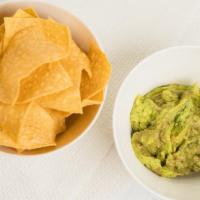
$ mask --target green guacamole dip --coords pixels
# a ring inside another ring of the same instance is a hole
[[[197,85],[188,86],[186,85],[171,84],[155,88],[144,96],[137,96],[132,108],[130,116],[132,131],[132,147],[138,159],[148,168],[157,174],[164,177],[174,177],[187,175],[191,173],[200,171],[200,90]]]

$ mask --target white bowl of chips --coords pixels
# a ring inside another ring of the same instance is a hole
[[[5,152],[14,153],[19,152],[22,154],[37,154],[51,151],[59,148],[65,145],[70,144],[85,134],[95,122],[102,108],[106,92],[106,87],[110,74],[110,66],[106,57],[99,47],[94,37],[87,27],[77,18],[68,12],[51,4],[39,1],[11,1],[9,2],[0,4],[0,16],[1,20],[0,31],[0,48],[1,58],[0,63],[1,67],[0,84],[1,85],[0,92],[0,150]]]

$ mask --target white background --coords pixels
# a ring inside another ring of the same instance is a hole
[[[66,149],[56,153],[44,155],[39,157],[12,157],[0,152],[0,200],[109,200],[156,200],[158,199],[144,189],[133,180],[122,165],[114,146],[112,134],[112,116],[113,104],[116,94],[121,82],[133,67],[146,56],[160,49],[176,45],[189,44],[200,45],[200,1],[196,0],[55,0],[49,0],[49,2],[56,4],[67,9],[82,19],[91,29],[97,37],[108,56],[113,67],[113,72],[109,87],[108,97],[103,110],[97,122],[90,132],[84,138],[69,149]]]

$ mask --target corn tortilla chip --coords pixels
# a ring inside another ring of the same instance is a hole
[[[13,16],[13,17],[6,18],[4,18],[4,23],[6,19],[10,19],[12,18],[12,20],[14,16],[14,18],[31,18],[32,16],[23,10],[22,9],[18,9],[14,15]],[[13,32],[10,30],[15,30],[15,29],[14,25],[13,27],[8,27],[10,26],[6,27],[6,33],[4,37],[4,42],[2,43],[3,45],[3,50],[5,50],[8,45],[9,40],[13,37],[9,37],[10,31]],[[0,26],[4,26],[4,33],[5,31],[5,25],[4,25],[5,23]],[[15,34],[11,35],[14,36],[14,35]]]
[[[0,27],[0,41],[3,40],[4,35],[5,31],[5,27],[4,24],[1,24]]]
[[[18,9],[14,15],[12,16],[15,18],[30,18],[34,16],[31,15],[27,12],[21,9]]]
[[[0,57],[3,51],[3,44],[5,29],[4,24],[1,24],[0,27]]]
[[[72,82],[73,81],[75,86],[80,87],[81,78],[82,70],[85,70],[91,78],[91,76],[90,63],[88,58],[80,49],[72,39],[71,41],[70,49],[69,54],[69,56],[63,60],[62,59],[62,63],[65,69],[72,78]]]
[[[70,61],[67,59],[69,58],[70,60],[70,55],[69,57],[64,59],[61,62],[64,68],[71,78],[72,81],[75,87],[76,86],[78,88],[80,87],[81,79],[82,69],[77,65],[73,66],[75,65]]]
[[[65,90],[55,94],[43,97],[37,100],[38,103],[44,107],[57,110],[59,111],[73,113],[82,113],[82,109],[80,95],[79,88],[81,76],[81,73],[84,68],[85,65],[89,66],[89,59],[83,54],[82,53],[75,43],[73,41],[72,46],[70,50],[70,55],[66,58],[62,60],[63,67],[64,67],[71,78],[74,84],[74,87],[69,88]],[[79,55],[81,57],[80,62],[77,62],[77,59],[79,59]]]
[[[19,148],[18,139],[18,134],[20,130],[20,126],[22,122],[23,118],[28,106],[27,104],[16,106],[12,106],[0,103],[0,113],[1,111],[0,120],[1,118],[0,125],[1,129],[0,132],[0,145],[12,147],[17,148]]]
[[[66,130],[66,126],[65,119],[71,114],[69,113],[63,112],[51,109],[46,108],[47,111],[53,119],[54,121],[55,129],[55,133],[58,134],[64,132]]]
[[[19,146],[16,141],[12,140],[12,139],[7,133],[3,132],[0,131],[0,146],[10,147],[18,149],[19,147]]]
[[[24,11],[33,17],[37,17],[35,18],[39,17],[39,16],[36,11],[32,8],[27,8],[23,9]]]
[[[92,77],[90,78],[87,74],[83,72],[82,76],[81,85],[80,92],[81,90],[81,96],[82,100],[86,99],[90,99],[90,98],[98,93],[105,88],[106,85],[109,79],[111,71],[111,67],[105,55],[99,48],[96,44],[92,44],[92,45],[88,54],[91,64]]]
[[[31,74],[33,71],[43,64],[53,62],[61,59],[66,56],[66,51],[61,47],[50,42],[46,41],[42,33],[31,27],[20,32],[16,35],[10,44],[7,50],[4,54],[0,63],[0,101],[7,103],[14,103],[18,97],[19,89],[19,84],[20,80]]]
[[[1,104],[0,108],[1,112],[0,133],[0,145],[15,148],[19,150],[29,149],[33,149],[42,147],[55,145],[55,136],[56,134],[54,128],[54,121],[50,115],[43,108],[33,102],[29,104],[17,105],[13,106]]]
[[[72,61],[76,61],[76,65],[78,65],[81,69],[86,71],[89,77],[93,76],[92,75],[90,66],[88,57],[87,56],[78,46],[74,41],[74,40],[71,39],[71,59]]]
[[[42,29],[47,39],[65,48],[68,50],[70,45],[71,34],[69,29],[68,27],[58,23],[51,20],[48,20],[40,19],[40,22],[42,26]]]
[[[37,98],[55,93],[59,92],[72,86],[72,82],[71,79],[62,66],[59,61],[56,62],[42,65],[42,66],[37,69],[25,79],[21,80],[20,85],[20,89],[19,96],[17,102],[20,103],[24,103],[29,102]]]
[[[5,17],[4,19],[5,29],[4,46],[4,50],[6,49],[10,41],[16,33],[25,29],[29,27],[35,26],[42,31],[48,40],[62,46],[63,47],[67,50],[68,48],[71,35],[69,29],[65,26],[52,21],[52,20],[43,19],[39,18],[21,18]]]
[[[19,17],[5,17],[4,20],[5,32],[4,39],[3,50],[5,51],[11,39],[18,33],[26,28],[33,26],[37,26],[39,30],[39,21],[37,21],[29,17],[31,16],[22,10],[18,10],[16,14],[13,16],[21,16]]]
[[[20,129],[18,136],[18,142],[21,150],[27,149],[27,150],[44,147],[47,146],[55,146],[55,139],[54,122],[52,118],[43,108],[36,104],[36,103],[32,102],[28,107],[26,112],[23,118],[23,120],[21,124]]]
[[[13,16],[13,17],[7,18],[4,18],[4,20],[13,18],[14,17],[15,18],[32,18],[33,16],[31,12],[32,9],[28,10],[30,9],[21,10],[23,9],[18,9],[14,15]],[[14,34],[9,37],[10,33],[11,35],[13,30],[14,32],[16,28],[15,26],[11,27],[8,26],[10,25],[7,25],[6,30],[7,30],[6,33],[6,37],[4,39],[4,45],[3,49],[5,49],[7,46],[9,41],[12,37],[13,35],[14,37]],[[18,29],[15,33],[19,31]],[[10,32],[11,30],[11,34]],[[7,35],[8,33],[8,37]],[[3,25],[4,27],[4,24]]]
[[[37,98],[37,103],[42,106],[46,108],[54,109],[60,111],[70,113],[82,113],[82,107],[81,102],[80,93],[79,89],[75,87],[72,87],[65,90],[55,94],[42,97],[38,99]]]
[[[82,102],[82,106],[84,107],[92,105],[98,105],[102,103],[104,97],[104,93],[105,92],[101,91],[89,99],[84,99]]]

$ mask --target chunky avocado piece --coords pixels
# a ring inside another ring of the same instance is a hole
[[[200,171],[200,91],[197,85],[188,86],[186,85],[171,84],[155,88],[144,96],[138,96],[133,105],[130,115],[130,119],[132,130],[132,146],[135,153],[139,160],[148,168],[158,175],[165,177],[174,177],[187,175],[191,173]]]
[[[157,105],[149,98],[141,97],[143,96],[138,96],[135,101],[131,112],[130,117],[131,124],[133,131],[138,131],[142,130],[146,128],[152,124],[155,118],[158,113],[159,109]]]

